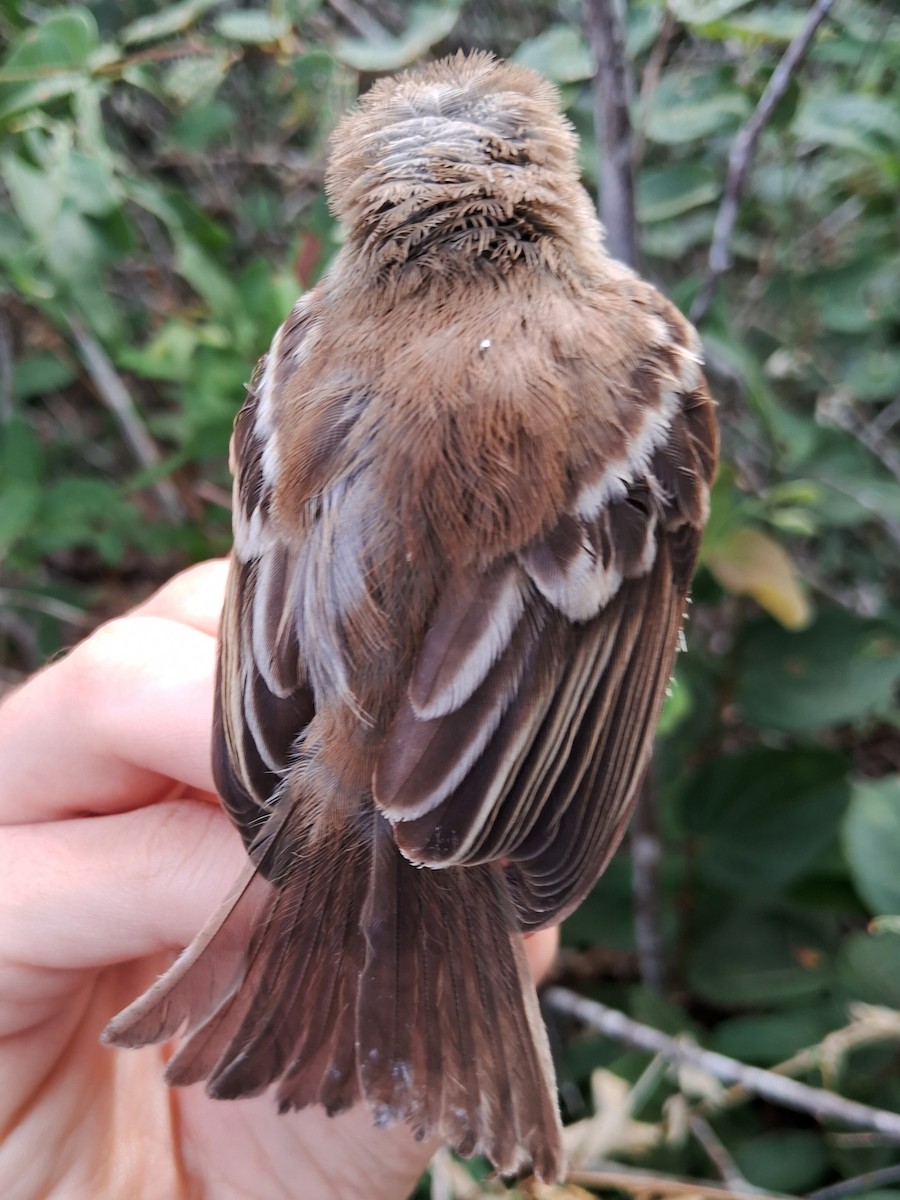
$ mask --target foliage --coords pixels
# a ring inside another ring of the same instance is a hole
[[[744,192],[731,269],[701,330],[722,420],[724,454],[683,654],[664,719],[655,778],[663,844],[663,933],[671,985],[665,1001],[638,988],[628,858],[620,854],[587,904],[566,926],[563,972],[641,1019],[766,1067],[808,1046],[835,1047],[856,1000],[900,1009],[900,802],[898,546],[900,542],[900,454],[890,436],[900,412],[900,263],[896,203],[900,172],[900,31],[889,0],[839,0],[763,137]],[[537,67],[557,81],[582,140],[584,173],[593,187],[601,170],[592,131],[591,63],[574,2],[365,4],[354,28],[317,0],[286,0],[240,7],[217,0],[34,7],[0,1],[0,420],[0,559],[4,575],[0,629],[9,681],[188,561],[226,550],[229,536],[226,452],[230,426],[254,362],[298,292],[316,281],[337,241],[321,192],[326,139],[339,114],[374,74],[461,46],[483,45]],[[686,309],[699,290],[731,145],[808,8],[797,0],[638,0],[628,6],[628,49],[634,65],[642,267]],[[712,1114],[713,1125],[743,1175],[759,1187],[799,1191],[899,1161],[889,1146],[821,1131],[812,1120],[748,1103]],[[838,1055],[810,1059],[806,1077],[874,1105],[900,1108],[897,1042],[849,1037]],[[562,1092],[569,1119],[584,1117],[592,1082],[638,1080],[648,1060],[600,1038],[569,1038],[561,1054]],[[694,1138],[672,1129],[637,1153],[637,1134],[606,1152],[663,1171],[710,1175],[710,1163]],[[155,452],[135,451],[90,348],[98,349],[133,400]],[[631,1115],[656,1130],[685,1082],[662,1073]]]

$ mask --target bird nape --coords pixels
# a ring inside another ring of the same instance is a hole
[[[587,895],[621,840],[648,764],[653,733],[673,665],[717,459],[716,424],[693,329],[654,288],[606,255],[594,210],[578,179],[575,138],[552,87],[532,71],[473,53],[377,83],[335,132],[326,184],[347,239],[326,277],[296,304],[259,366],[232,438],[235,542],[220,635],[213,757],[218,790],[249,851],[247,874],[204,930],[154,987],[110,1023],[105,1040],[133,1047],[187,1032],[166,1072],[174,1085],[204,1080],[211,1097],[251,1096],[271,1086],[282,1110],[320,1104],[333,1114],[361,1102],[379,1125],[404,1121],[421,1137],[440,1136],[463,1155],[484,1153],[498,1170],[555,1179],[565,1170],[552,1064],[523,950],[523,933],[557,923]]]

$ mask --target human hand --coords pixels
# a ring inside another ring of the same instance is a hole
[[[407,1128],[375,1129],[361,1106],[330,1120],[320,1108],[279,1116],[269,1095],[229,1102],[210,1100],[200,1086],[170,1091],[162,1080],[166,1046],[125,1053],[101,1047],[98,1036],[109,1018],[150,983],[211,915],[247,861],[240,839],[216,802],[209,762],[216,629],[225,584],[226,564],[219,560],[185,571],[128,616],[103,626],[62,660],[33,677],[0,707],[0,1016],[0,1194],[7,1200],[159,1200],[305,1197],[311,1200],[395,1199],[407,1195],[435,1147],[416,1143]],[[547,971],[555,951],[555,932],[547,931],[527,940],[529,962],[536,977]]]

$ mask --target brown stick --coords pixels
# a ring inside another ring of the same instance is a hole
[[[754,158],[760,137],[812,44],[816,31],[833,5],[834,0],[816,0],[802,30],[791,42],[775,69],[753,114],[740,130],[731,149],[723,198],[715,221],[705,281],[691,309],[690,318],[696,325],[707,315],[721,275],[731,266],[730,244],[750,166]]]
[[[156,468],[161,460],[159,451],[142,422],[131,394],[100,343],[78,318],[69,315],[68,322],[82,362],[94,386],[94,390],[115,418],[124,438],[138,462],[145,468]],[[176,488],[170,479],[157,479],[153,486],[163,509],[170,520],[177,523],[185,519],[186,514]]]
[[[630,831],[630,845],[632,869],[632,891],[634,903],[635,938],[642,986],[658,994],[664,992],[666,980],[666,965],[661,934],[661,916],[659,871],[661,859],[661,847],[656,808],[656,798],[649,771],[641,788]]]
[[[620,1189],[641,1196],[699,1196],[709,1200],[786,1200],[786,1198],[754,1189],[742,1191],[691,1179],[663,1176],[653,1172],[632,1170],[610,1164],[599,1169],[587,1171],[572,1171],[567,1176],[567,1183],[591,1187]]]
[[[637,257],[632,131],[629,108],[627,64],[624,33],[614,0],[583,0],[584,20],[588,41],[597,65],[593,81],[596,132],[600,162],[600,216],[607,232],[607,249],[611,255],[630,266],[635,266]]]

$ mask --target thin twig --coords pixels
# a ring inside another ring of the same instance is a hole
[[[900,1014],[893,1009],[856,1002],[850,1006],[851,1020],[849,1024],[831,1032],[820,1042],[798,1051],[788,1059],[770,1068],[770,1073],[779,1076],[794,1076],[815,1070],[820,1070],[825,1078],[835,1076],[843,1059],[857,1048],[889,1040],[900,1040]],[[752,1090],[738,1084],[729,1088],[713,1101],[704,1101],[695,1110],[701,1113],[719,1112],[750,1099]]]
[[[634,151],[629,100],[630,87],[623,25],[615,0],[583,0],[585,30],[597,67],[592,83],[600,173],[600,216],[605,227],[609,254],[630,266],[635,266],[639,252],[635,204]],[[642,985],[659,994],[665,987],[665,966],[660,928],[659,865],[661,855],[655,799],[648,777],[642,786],[632,824],[631,842],[632,876],[638,956]]]
[[[848,402],[846,397],[838,393],[821,399],[817,405],[817,416],[836,426],[849,434],[880,461],[896,480],[900,481],[900,453],[889,444],[875,422],[863,422],[858,418]]]
[[[655,793],[649,771],[641,788],[631,827],[630,841],[636,946],[642,986],[660,995],[664,991],[666,980],[666,966],[661,934],[661,913],[659,872],[661,857],[661,847],[656,810]]]
[[[370,13],[354,0],[328,0],[329,6],[349,24],[362,39],[377,43],[386,43],[391,37],[381,24]]]
[[[753,1189],[741,1191],[692,1179],[664,1176],[653,1172],[630,1170],[613,1163],[603,1164],[596,1170],[569,1172],[566,1182],[587,1187],[612,1188],[623,1190],[641,1196],[699,1196],[709,1200],[782,1200],[787,1199],[777,1194]]]
[[[730,1190],[753,1192],[753,1187],[742,1175],[722,1142],[709,1123],[696,1113],[691,1113],[688,1119],[690,1129],[719,1173],[723,1181]]]
[[[900,547],[900,523],[893,519],[882,505],[879,497],[867,495],[860,487],[851,487],[841,482],[833,475],[821,476],[813,470],[808,476],[814,481],[853,501],[879,523],[895,545]]]
[[[900,1145],[900,1114],[874,1108],[821,1089],[811,1087],[760,1068],[749,1066],[729,1057],[674,1039],[654,1028],[633,1020],[622,1013],[561,988],[551,988],[544,994],[545,1002],[558,1011],[569,1014],[602,1033],[648,1053],[661,1055],[672,1062],[692,1065],[727,1083],[736,1083],[776,1104],[809,1113],[819,1118],[836,1120],[856,1128],[873,1129],[884,1134]]]
[[[65,623],[84,629],[91,629],[95,623],[88,614],[76,606],[53,597],[12,588],[0,587],[0,605],[43,613]]]
[[[871,1171],[809,1193],[806,1200],[839,1200],[866,1190],[875,1188],[888,1184],[900,1181],[900,1164]]]
[[[816,0],[800,33],[793,39],[773,72],[754,112],[738,133],[731,150],[723,198],[715,221],[705,281],[691,309],[690,316],[693,323],[699,323],[707,314],[721,276],[731,265],[731,238],[737,218],[742,195],[761,134],[787,90],[793,77],[809,50],[819,26],[834,4],[834,0]]]
[[[642,162],[646,138],[646,121],[653,95],[657,87],[668,52],[677,27],[675,18],[667,3],[662,26],[651,51],[642,77],[638,105],[638,120],[634,136],[633,161],[635,168]]]
[[[900,396],[898,396],[876,415],[869,424],[869,429],[879,437],[884,437],[900,419]]]
[[[12,419],[14,408],[13,368],[13,355],[12,336],[9,319],[6,313],[0,312],[0,424],[6,424]]]
[[[608,251],[615,258],[633,267],[637,262],[637,244],[633,166],[633,141],[629,108],[628,70],[623,27],[614,0],[582,0],[586,33],[597,67],[593,82],[596,133],[600,160],[600,217],[606,229]]]
[[[139,463],[145,468],[152,469],[159,466],[161,459],[158,449],[142,423],[132,396],[102,346],[78,318],[69,315],[68,322],[82,361],[100,398],[113,414],[125,439]],[[186,514],[176,489],[170,479],[158,479],[153,485],[166,515],[175,523],[185,519]]]

